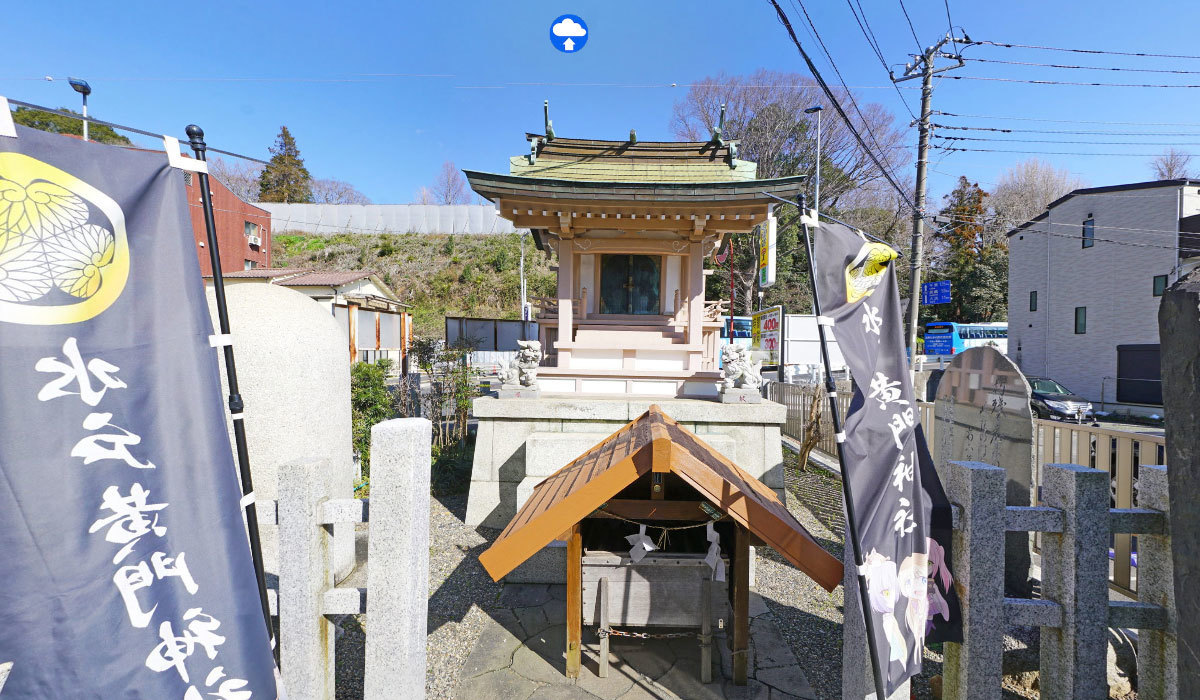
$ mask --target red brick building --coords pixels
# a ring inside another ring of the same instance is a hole
[[[215,178],[210,176],[209,180],[211,189],[222,271],[229,272],[270,266],[271,230],[271,216],[269,212],[242,200]],[[185,182],[196,249],[202,274],[207,276],[212,274],[199,182],[199,177],[193,173],[184,171],[182,176]]]

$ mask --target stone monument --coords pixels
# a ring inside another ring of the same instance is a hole
[[[240,391],[244,400],[247,443],[254,486],[259,501],[277,499],[278,471],[286,465],[322,461],[327,463],[325,494],[330,498],[353,498],[355,477],[351,438],[350,369],[347,355],[348,337],[334,318],[314,300],[299,292],[276,285],[243,283],[225,287]],[[354,565],[354,525],[335,525],[333,561],[338,580],[349,574]],[[270,575],[278,575],[277,526],[265,524],[261,529],[265,568]],[[223,354],[215,350],[220,361],[223,396],[227,396]],[[208,289],[208,302],[216,326],[213,291]],[[233,427],[227,415],[231,437]]]
[[[1193,594],[1200,577],[1200,510],[1195,506],[1200,500],[1200,433],[1196,428],[1200,421],[1200,270],[1194,270],[1169,288],[1160,301],[1159,320],[1163,405],[1166,418],[1166,457],[1169,488],[1171,549],[1173,557],[1176,618],[1179,622],[1177,643],[1180,650],[1200,650],[1200,626],[1183,622],[1200,619],[1200,600]],[[1178,664],[1178,698],[1200,697],[1200,664],[1181,660]]]
[[[534,340],[517,340],[519,349],[513,360],[506,366],[500,369],[498,374],[501,384],[499,391],[499,398],[539,398],[540,394],[537,378],[538,368],[543,357],[540,341]]]
[[[1034,506],[1035,429],[1030,400],[1030,386],[1014,363],[992,347],[970,348],[955,357],[939,381],[935,405],[934,444],[930,446],[941,480],[947,482],[946,465],[950,460],[981,462],[1003,468],[1007,472],[1006,505]],[[1008,532],[1005,543],[1005,595],[1012,597],[1030,597],[1032,592],[1030,577],[1031,553],[1029,533],[1023,532]]]
[[[758,403],[762,401],[761,390],[763,383],[761,375],[761,362],[751,358],[750,348],[729,343],[722,348],[721,355],[723,377],[719,392],[721,403]]]

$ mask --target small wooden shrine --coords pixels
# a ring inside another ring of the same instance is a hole
[[[748,610],[750,546],[770,546],[828,591],[842,582],[842,562],[824,551],[787,509],[774,492],[652,404],[649,410],[541,482],[491,547],[480,555],[481,564],[497,581],[556,539],[567,543],[566,675],[578,676],[581,660],[582,627],[585,621],[597,625],[601,639],[601,676],[607,671],[607,638],[614,625],[663,625],[701,628],[702,681],[710,669],[712,608],[727,599],[731,607],[734,682],[746,683],[749,630]],[[653,532],[668,527],[672,536],[660,556],[649,555],[633,564],[626,536],[638,534],[643,524]],[[712,522],[721,558],[729,560],[730,586],[719,583],[715,561],[704,553],[712,543],[701,528]]]
[[[547,114],[545,134],[525,134],[530,146],[529,154],[511,157],[508,174],[465,171],[473,190],[497,205],[500,216],[532,231],[539,249],[557,253],[557,296],[539,300],[538,329],[548,366],[538,373],[542,392],[713,398],[717,393],[721,301],[705,299],[705,258],[713,254],[728,236],[747,233],[770,217],[774,196],[793,199],[800,191],[805,177],[755,180],[756,164],[736,158],[736,142],[725,140],[717,128],[708,142],[642,142],[632,130],[627,141],[564,138],[555,135]]]

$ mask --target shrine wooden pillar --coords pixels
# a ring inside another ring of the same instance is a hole
[[[688,290],[687,301],[687,344],[692,345],[700,345],[703,341],[704,276],[703,271],[704,252],[702,242],[694,241],[689,244],[687,275]],[[699,364],[702,358],[700,354],[690,354],[688,370],[700,370]]]
[[[749,560],[750,556],[749,531],[740,525],[735,525],[735,550],[733,560],[732,600],[733,605],[732,666],[733,680],[736,685],[746,685],[748,674],[748,657],[749,623],[748,609],[749,597]]]
[[[569,345],[573,340],[573,312],[574,264],[575,260],[573,239],[565,237],[560,240],[558,251],[558,269],[557,276],[558,284],[557,301],[558,315],[558,367],[563,368],[569,367],[570,353]],[[561,347],[565,342],[569,347]]]
[[[567,540],[566,605],[566,652],[565,675],[570,678],[579,678],[581,663],[582,619],[582,542],[580,525],[576,523],[572,528]]]

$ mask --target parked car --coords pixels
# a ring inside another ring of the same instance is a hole
[[[1093,405],[1085,399],[1073,393],[1061,384],[1050,378],[1029,376],[1027,379],[1031,387],[1031,406],[1035,417],[1043,419],[1089,421],[1094,419]]]

